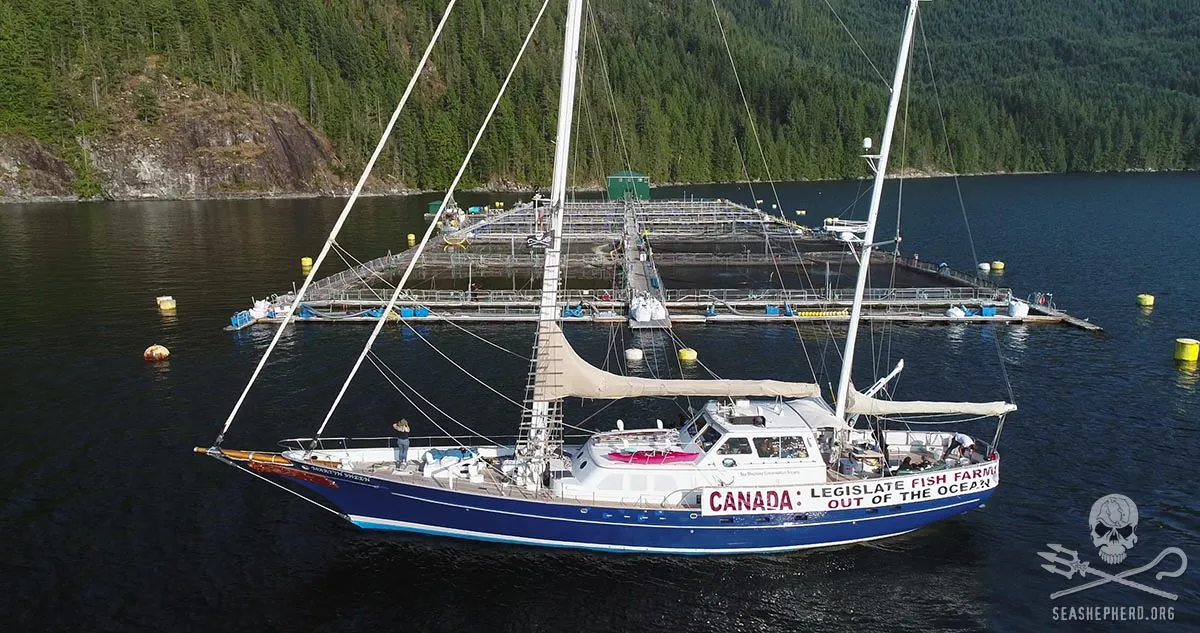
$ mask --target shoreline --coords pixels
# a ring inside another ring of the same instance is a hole
[[[73,196],[34,196],[19,198],[0,196],[0,206],[65,203],[112,202],[157,202],[313,199],[321,198],[348,199],[353,190],[339,191],[249,192],[240,193],[226,192],[215,192],[192,196],[164,197],[149,196],[133,197],[114,197],[100,196],[89,198]],[[910,170],[886,176],[888,180],[907,179],[929,179],[959,177],[1069,175],[1166,174],[1200,173],[1193,170],[1171,170],[1128,169],[1119,171],[1075,172],[1015,172],[1009,171],[966,173],[935,172],[920,170]],[[360,192],[359,198],[405,197],[444,192],[444,189],[418,189],[399,188],[389,191]],[[461,193],[482,194],[508,194],[535,193],[543,188],[531,186],[485,187],[461,189]],[[704,186],[737,185],[748,181],[717,181],[713,182],[671,182],[652,185],[652,189],[659,189]],[[856,178],[777,180],[775,184],[794,183],[821,183],[854,180],[866,180],[872,177],[866,175]],[[588,183],[571,190],[589,192],[604,191],[604,187],[594,183]],[[766,184],[766,180],[752,180],[750,184]]]

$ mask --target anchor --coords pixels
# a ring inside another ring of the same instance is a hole
[[[1179,569],[1172,571],[1162,571],[1155,574],[1156,580],[1161,580],[1165,577],[1178,577],[1187,570],[1187,558],[1184,552],[1176,547],[1165,548],[1149,563],[1140,567],[1127,570],[1115,575],[1091,568],[1088,562],[1080,560],[1077,552],[1066,548],[1058,544],[1046,544],[1053,552],[1038,552],[1038,555],[1053,564],[1041,564],[1042,569],[1071,579],[1077,572],[1081,577],[1091,575],[1100,579],[1051,594],[1051,600],[1113,582],[1175,601],[1179,596],[1127,579],[1154,568],[1168,555],[1174,554],[1179,556],[1181,563]],[[1066,554],[1070,558],[1057,556]],[[1057,567],[1064,564],[1065,568]]]

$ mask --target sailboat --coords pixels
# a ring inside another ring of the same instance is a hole
[[[1017,408],[1008,402],[969,403],[889,400],[875,397],[901,371],[903,363],[862,393],[852,386],[851,371],[876,222],[919,0],[910,0],[879,154],[867,157],[874,169],[874,187],[862,239],[854,241],[860,265],[834,406],[825,401],[818,384],[772,380],[662,379],[618,375],[593,366],[575,352],[561,329],[558,295],[567,166],[583,0],[568,0],[558,127],[541,298],[530,376],[516,443],[465,445],[455,442],[397,450],[395,441],[322,437],[325,423],[314,437],[285,439],[279,452],[233,450],[222,445],[241,398],[212,446],[195,449],[300,495],[360,527],[535,546],[674,555],[772,553],[867,541],[900,535],[983,506],[999,484],[1000,455],[996,447],[1006,417]],[[564,442],[564,398],[611,399],[684,396],[709,398],[676,429],[657,427],[595,432],[579,445]],[[930,422],[955,419],[996,419],[995,436],[968,447],[952,430],[926,430]],[[383,325],[382,315],[359,363]],[[384,314],[393,309],[403,278]],[[252,377],[262,370],[272,342]]]

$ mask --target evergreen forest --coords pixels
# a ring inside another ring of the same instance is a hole
[[[898,0],[716,0],[766,160],[760,158],[711,0],[589,0],[585,16],[573,183],[597,182],[606,174],[630,167],[648,174],[655,183],[766,179],[844,178],[864,176],[860,139],[880,135],[906,4]],[[1200,169],[1200,3],[1195,0],[939,0],[923,4],[893,161],[895,168],[963,173]],[[331,139],[351,178],[369,156],[446,4],[445,0],[4,0],[0,2],[0,134],[32,135],[69,155],[76,139],[112,130],[111,97],[136,76],[178,78],[231,97],[288,103]],[[377,169],[413,187],[436,188],[448,184],[542,3],[531,0],[460,0]],[[471,166],[466,185],[548,184],[551,169],[565,2],[553,0]],[[157,95],[149,88],[137,94],[138,117],[153,121]]]

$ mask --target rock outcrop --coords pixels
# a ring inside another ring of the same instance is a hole
[[[104,103],[109,132],[75,139],[84,169],[99,186],[99,197],[118,199],[183,199],[229,197],[263,197],[293,195],[336,195],[348,193],[354,184],[342,175],[342,164],[330,141],[288,105],[255,102],[242,96],[220,95],[194,85],[163,77],[151,80],[142,75],[131,78],[122,91]],[[78,199],[79,175],[55,148],[28,136],[0,136],[0,201],[63,200]],[[372,193],[404,193],[402,185],[373,182]]]
[[[51,147],[32,138],[24,136],[5,135],[0,137],[0,201],[38,201],[75,199],[75,189],[76,173]]]

